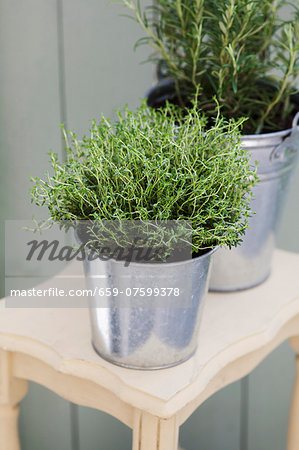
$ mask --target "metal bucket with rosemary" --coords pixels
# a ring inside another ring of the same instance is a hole
[[[258,163],[257,173],[260,181],[254,188],[254,196],[250,207],[255,213],[249,220],[249,228],[246,232],[241,245],[233,249],[220,248],[214,258],[209,290],[216,291],[232,291],[246,289],[257,285],[266,280],[271,271],[271,264],[278,228],[287,194],[290,179],[296,160],[299,148],[299,130],[298,125],[299,113],[294,117],[292,128],[283,131],[253,135],[246,135],[242,138],[244,147],[251,151],[253,164]],[[176,86],[174,79],[161,79],[158,84],[149,90],[146,95],[148,105],[155,108],[163,107],[166,101],[176,104],[178,103]],[[299,109],[299,101],[298,94],[294,94],[291,99],[295,106]],[[264,82],[259,82],[256,88],[267,87]]]
[[[256,135],[249,135],[242,138],[243,144],[251,153],[253,162],[258,161],[257,173],[260,181],[254,188],[253,196],[251,207],[255,214],[250,218],[249,223],[250,228],[246,231],[242,244],[238,247],[230,250],[223,248],[218,251],[214,259],[210,283],[210,290],[217,291],[234,291],[253,287],[263,282],[270,275],[272,257],[275,246],[277,231],[285,202],[292,171],[294,167],[299,148],[299,130],[298,126],[299,112],[294,119],[292,129],[271,133]]]

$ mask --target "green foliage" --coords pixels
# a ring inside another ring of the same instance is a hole
[[[91,220],[100,222],[104,220],[125,221],[139,220],[144,221],[189,221],[192,225],[192,251],[196,252],[220,244],[235,245],[239,243],[246,228],[249,215],[250,189],[256,179],[255,171],[250,166],[250,158],[240,142],[240,127],[243,120],[229,122],[218,116],[213,127],[206,127],[206,118],[199,112],[196,104],[183,116],[180,108],[169,105],[160,110],[148,109],[144,103],[134,114],[126,108],[118,113],[118,120],[114,123],[103,117],[99,124],[93,122],[89,137],[79,141],[72,132],[70,146],[66,135],[68,158],[66,162],[60,163],[56,154],[50,154],[54,175],[47,174],[45,181],[38,178],[33,179],[32,200],[38,205],[46,205],[53,221],[64,221]]]
[[[290,101],[290,95],[299,71],[299,9],[298,0],[288,2],[284,0],[155,0],[154,5],[142,11],[140,0],[124,0],[120,2],[132,11],[134,17],[142,27],[147,36],[139,41],[136,45],[148,43],[155,49],[155,55],[149,59],[156,62],[163,61],[168,76],[176,79],[179,100],[183,106],[186,101],[182,92],[188,92],[187,101],[192,99],[199,86],[201,90],[200,106],[210,116],[215,116],[217,105],[212,97],[216,95],[221,107],[221,112],[226,118],[248,116],[249,120],[245,126],[245,131],[249,133],[276,130],[285,127],[287,118],[291,115],[293,106]],[[292,10],[290,20],[281,18],[281,8],[287,4]],[[269,87],[265,88],[261,81],[266,81]]]

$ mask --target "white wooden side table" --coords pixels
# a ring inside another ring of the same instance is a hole
[[[201,330],[197,352],[190,360],[176,367],[157,371],[136,371],[115,366],[101,359],[93,350],[90,341],[90,329],[87,309],[19,309],[5,308],[5,299],[0,302],[0,450],[20,450],[18,434],[18,404],[26,393],[28,380],[39,383],[71,402],[103,411],[112,415],[133,429],[133,450],[177,450],[179,427],[194,411],[201,404],[214,393],[230,383],[245,376],[275,348],[283,341],[289,338],[295,350],[299,355],[299,255],[276,250],[271,277],[261,286],[238,293],[208,294]],[[291,409],[288,445],[288,450],[299,450],[299,360],[297,357],[297,375]]]

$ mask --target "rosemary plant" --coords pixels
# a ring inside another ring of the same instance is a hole
[[[89,137],[78,140],[74,133],[65,133],[68,157],[66,162],[59,162],[56,154],[51,154],[53,174],[48,173],[44,180],[33,178],[32,200],[38,205],[46,205],[53,220],[58,222],[83,220],[100,222],[104,220],[123,221],[188,221],[192,226],[192,251],[196,253],[219,244],[231,246],[238,244],[247,227],[250,214],[250,190],[256,180],[255,169],[250,166],[250,158],[240,142],[240,128],[244,119],[227,121],[218,115],[212,128],[206,126],[207,121],[196,104],[182,116],[182,109],[168,104],[161,110],[148,109],[143,103],[134,114],[126,108],[118,113],[118,119],[114,123],[103,117],[99,123],[93,122]]]
[[[246,116],[250,117],[243,130],[248,133],[257,133],[282,129],[288,127],[294,108],[291,97],[299,70],[299,5],[298,0],[287,1],[283,0],[155,0],[153,6],[142,9],[140,0],[121,0],[121,2],[133,12],[133,16],[145,31],[146,36],[137,42],[137,46],[145,43],[151,45],[155,51],[150,60],[163,64],[165,75],[175,80],[178,102],[183,106],[188,106],[200,86],[201,93],[199,106],[211,117],[215,116],[217,109],[216,96],[221,108],[221,112],[226,118]],[[281,8],[287,4],[291,10],[289,19],[283,19]]]

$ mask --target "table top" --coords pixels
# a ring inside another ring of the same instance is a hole
[[[192,358],[180,365],[172,368],[154,371],[143,371],[121,368],[102,359],[94,351],[91,345],[89,317],[88,310],[83,308],[54,309],[34,308],[5,308],[5,299],[0,302],[0,347],[6,350],[24,353],[39,359],[57,371],[91,381],[107,389],[125,402],[137,408],[143,408],[146,404],[146,410],[161,417],[168,417],[184,409],[192,408],[201,403],[214,392],[249,372],[273,348],[288,337],[294,335],[297,328],[299,336],[299,254],[275,250],[272,273],[268,280],[258,287],[235,293],[208,293],[200,331],[198,350]],[[53,285],[53,280],[49,280],[42,286]],[[298,321],[291,325],[294,318]]]

